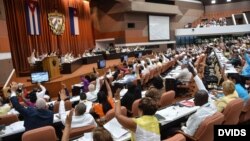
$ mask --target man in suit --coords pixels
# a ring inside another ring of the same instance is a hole
[[[24,118],[24,126],[26,131],[44,126],[51,125],[53,124],[53,119],[54,115],[52,111],[48,110],[47,107],[45,100],[42,98],[38,98],[36,101],[35,107],[29,107],[25,108],[25,107],[19,104],[18,99],[16,95],[16,91],[18,87],[17,83],[13,82],[12,81],[11,88],[11,93],[10,100],[13,106]]]

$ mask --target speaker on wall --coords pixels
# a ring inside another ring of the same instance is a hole
[[[129,28],[135,28],[135,23],[128,23],[127,26]]]

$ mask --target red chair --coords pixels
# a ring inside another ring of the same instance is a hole
[[[228,125],[234,125],[238,124],[240,115],[243,108],[244,103],[242,99],[238,98],[237,99],[230,101],[226,107],[223,111],[222,113],[224,114],[225,118],[225,120],[224,120],[223,124]]]
[[[93,128],[94,130],[96,126],[94,125],[91,125],[87,126],[75,128],[72,128],[70,131],[70,136],[69,134],[70,139],[75,139],[80,137],[84,135],[84,133],[91,132],[92,132]]]
[[[105,115],[105,121],[107,122],[111,120],[111,119],[115,117],[115,109],[112,109],[108,111]],[[127,116],[127,111],[126,107],[122,106],[121,107],[121,114],[125,116]]]
[[[12,114],[8,115],[0,116],[0,125],[4,124],[6,126],[18,121],[19,121],[18,116],[14,114]]]
[[[173,136],[167,139],[163,140],[164,141],[186,141],[186,139],[184,135],[179,133],[178,133]]]
[[[249,121],[250,121],[250,97],[247,102],[244,106],[240,115],[239,122],[239,123],[243,123]]]
[[[185,132],[179,132],[182,133],[185,137],[186,135],[187,140],[190,139],[188,140],[199,141],[213,141],[214,139],[214,125],[218,125],[222,124],[222,123],[224,120],[224,115],[222,113],[218,112],[215,113],[215,114],[206,118],[201,123],[195,133],[194,136],[190,136],[184,133]]]
[[[161,97],[160,102],[161,107],[164,107],[172,104],[175,98],[175,91],[171,90],[167,92],[164,92]]]
[[[68,100],[66,101],[65,101],[64,105],[65,103],[65,110],[67,111],[72,109],[72,103]],[[58,102],[55,102],[53,110],[54,113],[58,113],[59,111],[59,106],[60,102],[56,101]]]
[[[57,141],[57,137],[55,131],[55,129],[51,126],[47,126],[39,128],[38,128],[31,130],[30,130],[26,132],[22,135],[22,141]]]

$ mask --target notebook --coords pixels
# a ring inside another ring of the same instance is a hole
[[[124,129],[117,120],[118,119],[114,118],[108,122],[104,125],[104,128],[108,130],[114,138],[119,138],[129,132],[127,131],[129,130]]]

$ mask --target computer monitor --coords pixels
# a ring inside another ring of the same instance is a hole
[[[135,58],[141,58],[142,56],[142,52],[139,52],[135,53]]]
[[[98,69],[101,69],[106,67],[106,60],[98,60],[97,65]]]
[[[122,56],[121,57],[121,62],[126,61],[127,63],[128,59],[128,55],[124,55]]]
[[[49,74],[46,70],[45,72],[35,72],[31,73],[31,82],[33,83],[44,82],[48,82],[49,80]]]
[[[139,53],[138,57],[141,58],[142,56],[142,52],[139,52]]]

